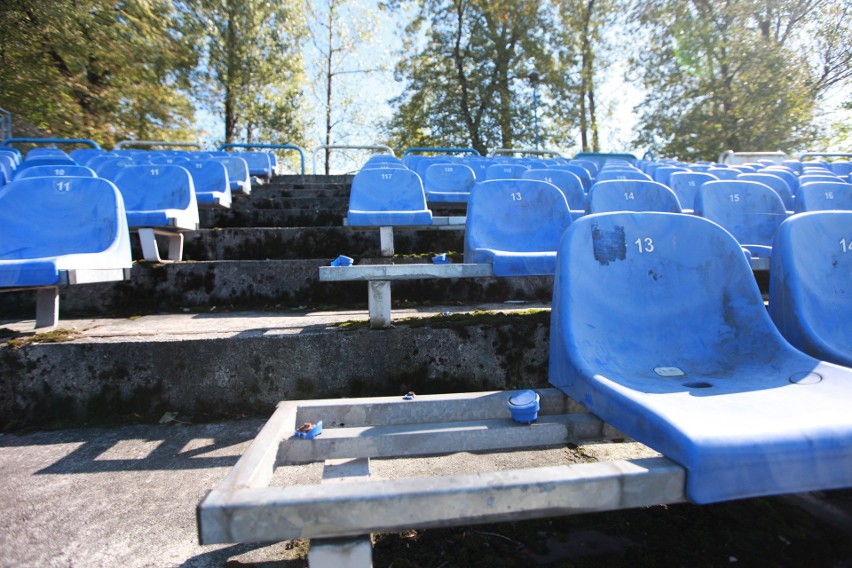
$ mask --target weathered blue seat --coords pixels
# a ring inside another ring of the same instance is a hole
[[[815,211],[836,210],[852,210],[852,184],[838,181],[822,181],[806,183],[801,185],[795,198],[794,209],[796,213]]]
[[[427,225],[432,225],[432,215],[426,206],[426,197],[420,177],[414,171],[395,169],[369,169],[360,171],[354,176],[351,187],[347,221],[350,226],[376,226],[381,227]]]
[[[90,168],[78,165],[42,165],[21,170],[15,174],[14,179],[22,179],[30,177],[97,177],[96,173]]]
[[[586,202],[586,196],[581,179],[571,171],[548,168],[549,169],[532,169],[522,174],[522,179],[534,179],[544,181],[552,184],[559,188],[565,196],[574,219],[585,214]]]
[[[793,195],[792,190],[787,182],[783,178],[769,174],[761,173],[744,173],[739,175],[736,179],[741,180],[758,182],[770,187],[778,193],[788,211],[793,211]]]
[[[562,170],[570,172],[576,175],[581,181],[584,192],[588,193],[593,183],[592,176],[586,168],[576,164],[565,164],[563,165],[558,165],[552,166],[548,169],[558,170]]]
[[[87,162],[94,157],[107,153],[103,149],[87,148],[78,148],[69,152],[69,157],[77,163],[81,165],[86,165]]]
[[[672,174],[679,172],[689,172],[687,168],[676,166],[667,165],[656,168],[651,178],[655,181],[671,188],[670,178]]]
[[[774,242],[770,273],[769,313],[783,336],[795,347],[818,358],[852,368],[852,211],[823,211],[793,215],[782,224]]]
[[[787,218],[786,210],[780,196],[771,188],[758,182],[734,180],[721,180],[704,183],[699,189],[695,202],[695,214],[706,218],[719,224],[734,236],[744,249],[748,250],[754,258],[769,258],[771,254],[771,245],[778,227]]]
[[[26,159],[18,165],[15,171],[17,173],[26,169],[34,167],[47,166],[64,166],[79,165],[70,158],[58,156],[55,157],[45,156],[32,159]]]
[[[656,213],[617,213],[587,216],[572,224],[560,245],[552,308],[549,381],[625,434],[653,448],[687,468],[686,493],[692,501],[703,503],[765,495],[852,486],[852,370],[805,356],[787,343],[770,320],[751,270],[737,242],[718,225],[696,216]]]
[[[852,179],[850,179],[850,175],[852,175],[852,162],[848,161],[838,161],[830,164],[830,168],[833,173],[837,175],[846,179],[846,181],[852,181]]]
[[[492,263],[494,276],[553,275],[555,267],[557,247],[562,234],[571,223],[572,217],[565,195],[554,185],[540,180],[491,180],[475,184],[468,205],[465,233],[465,263]]]
[[[160,256],[155,236],[161,235],[169,238],[169,249],[168,260],[177,261],[182,260],[183,242],[183,232],[198,229],[199,216],[193,181],[189,172],[181,166],[169,165],[126,166],[116,176],[114,181],[124,197],[129,227],[139,233],[144,259],[153,262],[164,262]]]
[[[691,212],[694,208],[695,197],[700,186],[705,182],[719,180],[711,174],[699,172],[675,172],[671,174],[669,186],[677,195],[683,209]]]
[[[808,183],[823,182],[838,182],[845,183],[844,180],[830,172],[823,173],[821,172],[817,174],[811,173],[804,174],[800,176],[798,181],[800,187]]]
[[[523,173],[530,169],[528,166],[516,163],[495,163],[487,167],[485,180],[510,179],[520,179]]]
[[[676,194],[668,187],[660,183],[648,180],[610,180],[595,182],[589,193],[586,210],[591,214],[596,213],[620,211],[654,211],[674,213],[681,213],[682,209]]]
[[[46,159],[57,160],[61,159],[73,161],[68,154],[59,148],[45,147],[37,147],[29,150],[24,157],[24,161]]]
[[[778,166],[771,166],[759,171],[758,173],[776,176],[785,180],[795,196],[796,195],[799,184],[797,175],[792,172],[789,168]]]
[[[225,165],[216,160],[206,159],[188,161],[184,166],[189,172],[192,177],[195,190],[196,199],[199,206],[230,208],[232,201],[231,189]]]
[[[141,165],[151,164],[156,165],[173,165],[184,166],[190,162],[190,158],[182,155],[166,154],[160,154],[158,155],[149,156],[141,155],[133,156],[132,158],[136,164]]]
[[[37,177],[13,181],[0,189],[0,287],[7,289],[37,288],[36,328],[55,326],[58,316],[58,285],[93,283],[125,279],[132,265],[127,222],[122,198],[115,186],[107,180],[92,178],[59,178]]]
[[[467,203],[472,188],[476,181],[476,177],[472,168],[461,164],[432,164],[426,170],[423,180],[427,201],[434,203]]]
[[[628,169],[604,168],[594,179],[595,183],[603,181],[620,180],[644,180],[651,181],[651,177],[637,169],[633,168]]]
[[[230,186],[232,194],[249,195],[251,192],[251,183],[248,165],[245,160],[237,156],[230,155],[224,156],[214,155],[213,159],[223,164],[227,169]]]

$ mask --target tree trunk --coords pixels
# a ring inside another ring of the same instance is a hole
[[[228,20],[226,34],[227,66],[227,76],[225,82],[225,101],[224,105],[225,115],[225,142],[230,144],[234,140],[237,124],[237,106],[238,86],[237,75],[238,71],[237,56],[236,6],[234,0],[228,0]]]
[[[592,15],[595,0],[588,0],[583,18],[581,58],[580,114],[581,138],[582,151],[597,150],[598,144],[597,125],[595,111],[593,76],[593,56],[590,33]],[[592,136],[591,149],[589,142],[589,130],[590,126],[592,130]],[[586,98],[589,103],[587,115]]]
[[[328,7],[328,53],[327,58],[326,81],[327,90],[326,97],[326,116],[325,139],[325,145],[330,147],[332,138],[331,134],[332,128],[331,116],[332,110],[332,90],[333,74],[334,30],[333,26],[334,18],[334,0],[330,0]],[[330,175],[330,149],[326,147],[325,158],[325,174]]]

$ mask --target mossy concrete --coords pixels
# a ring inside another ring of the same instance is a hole
[[[0,425],[10,428],[70,423],[103,422],[118,418],[156,420],[168,410],[195,420],[247,415],[268,416],[280,400],[395,395],[413,391],[421,394],[547,386],[548,314],[465,319],[466,325],[449,317],[403,324],[389,330],[348,329],[330,326],[303,329],[300,333],[269,335],[253,333],[251,329],[226,338],[171,340],[169,336],[106,341],[84,337],[63,343],[0,346]]]

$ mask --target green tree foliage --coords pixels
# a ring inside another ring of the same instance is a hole
[[[407,55],[396,68],[397,78],[407,83],[406,91],[392,102],[396,107],[395,115],[388,126],[393,147],[428,146],[470,146],[482,153],[500,147],[531,146],[533,138],[532,95],[527,77],[535,67],[543,74],[549,67],[547,31],[550,27],[546,6],[539,0],[419,0],[416,16],[405,30]]]
[[[816,105],[829,89],[848,83],[851,75],[849,5],[843,0],[730,0],[721,3],[705,0],[652,0],[635,4],[634,11],[648,43],[633,60],[633,69],[640,74],[647,92],[646,100],[640,105],[642,128],[635,142],[658,150],[661,154],[686,159],[713,159],[723,150],[776,150],[793,151],[807,147],[818,136],[813,122]]]
[[[299,43],[305,34],[304,5],[298,0],[185,0],[181,12],[192,15],[187,30],[197,38],[201,46],[202,71],[196,79],[197,93],[205,105],[224,119],[224,141],[229,142],[243,140],[250,142],[284,142],[301,143],[304,135],[304,114],[301,109],[301,89],[304,82],[304,66]]]
[[[60,0],[4,0],[0,6],[0,106],[59,136],[92,138],[106,145],[125,138],[189,138],[193,109],[186,95],[188,73],[196,63],[193,47],[181,35],[172,3],[167,0],[79,0],[72,2]]]

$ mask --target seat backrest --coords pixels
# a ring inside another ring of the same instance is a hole
[[[593,182],[590,172],[585,168],[576,164],[566,164],[562,165],[555,165],[550,167],[549,169],[556,170],[561,170],[570,172],[577,176],[581,181],[584,192],[588,193],[589,190]]]
[[[603,169],[594,179],[595,183],[602,181],[619,180],[644,180],[651,181],[651,177],[635,168],[627,169]]]
[[[70,158],[80,165],[86,165],[87,161],[96,156],[102,155],[106,153],[104,150],[92,148],[77,148],[68,153]]]
[[[757,173],[772,175],[783,178],[787,183],[794,195],[796,194],[799,185],[798,176],[792,172],[789,168],[778,166],[771,166],[761,170]]]
[[[588,394],[575,378],[599,373],[609,377],[624,377],[625,386],[649,392],[689,391],[678,379],[696,381],[728,374],[733,359],[740,363],[772,362],[780,351],[789,350],[769,318],[750,266],[734,238],[717,225],[699,217],[649,212],[625,212],[582,217],[567,230],[559,249],[551,317],[550,382],[561,388],[567,387],[581,403]]]
[[[695,202],[695,214],[716,222],[731,233],[741,245],[757,245],[770,247],[778,227],[786,217],[786,210],[780,196],[771,188],[758,182],[735,180],[721,180],[704,183],[699,189]]]
[[[685,171],[687,172],[675,172],[671,174],[669,186],[677,195],[682,208],[690,210],[694,208],[695,197],[700,186],[705,182],[719,180],[713,175],[708,173]]]
[[[448,164],[432,164],[426,169],[423,181],[424,188],[426,192],[438,192],[469,193],[476,180],[475,174],[472,168],[461,164]]]
[[[70,159],[69,155],[59,148],[43,147],[36,147],[38,148],[33,148],[28,151],[25,156],[24,161],[40,159]]]
[[[196,194],[201,193],[230,192],[230,187],[226,166],[219,161],[207,159],[208,160],[191,160],[187,163],[183,165],[189,172],[192,178]]]
[[[58,156],[54,157],[45,156],[26,160],[16,167],[16,172],[18,172],[32,167],[47,166],[79,165],[70,158]]]
[[[852,210],[852,184],[839,181],[821,181],[806,183],[800,186],[795,199],[794,209],[796,213],[815,211],[838,210]]]
[[[13,179],[21,179],[31,177],[97,177],[95,172],[90,168],[83,166],[75,165],[73,166],[63,165],[57,166],[40,166],[24,169],[16,173]]]
[[[254,151],[250,152],[240,152],[236,155],[245,159],[251,175],[262,176],[270,176],[272,172],[272,165],[269,156],[271,155],[267,152]]]
[[[852,162],[848,161],[838,161],[830,164],[830,168],[833,173],[839,176],[849,176],[852,172]]]
[[[656,168],[652,174],[653,180],[669,187],[671,187],[670,179],[672,174],[679,172],[688,172],[689,170],[683,167],[665,165]]]
[[[682,213],[681,205],[675,193],[668,187],[660,183],[648,180],[610,180],[608,181],[596,181],[590,190],[587,202],[587,213],[591,214],[618,211],[653,211],[675,213]]]
[[[522,179],[532,179],[544,181],[552,184],[559,188],[565,196],[569,206],[572,211],[584,211],[586,206],[586,196],[581,179],[571,171],[548,168],[546,169],[532,169],[527,171],[522,174]]]
[[[526,171],[530,169],[528,166],[515,163],[496,163],[491,165],[487,168],[485,180],[510,179],[521,179],[522,174]]]
[[[556,251],[562,233],[571,223],[571,215],[565,195],[555,185],[539,180],[511,180],[506,179],[485,181],[476,184],[472,190],[468,205],[465,233],[465,258],[472,258],[472,251],[477,248],[492,249],[510,252],[529,252]]]
[[[91,167],[96,173],[98,177],[114,181],[115,178],[123,169],[134,165],[134,163],[130,158],[124,157],[112,157],[108,158],[96,158],[89,163],[94,163]]]
[[[232,182],[236,181],[241,182],[247,181],[249,178],[249,171],[247,163],[243,158],[236,156],[221,156],[215,155],[213,159],[225,165],[228,173],[229,180]]]
[[[821,211],[792,216],[781,225],[774,243],[770,271],[769,313],[783,336],[795,347],[817,358],[852,367],[852,335],[849,330],[852,319],[852,211]]]
[[[178,155],[161,155],[149,157],[141,156],[134,156],[133,158],[136,163],[146,163],[158,165],[175,165],[184,166],[191,160],[187,157]]]
[[[780,177],[762,173],[744,173],[739,175],[736,179],[741,180],[759,182],[770,187],[778,193],[782,200],[787,210],[793,210],[793,195],[792,190],[789,185],[784,179]]]
[[[105,251],[121,238],[120,231],[128,231],[122,199],[114,184],[104,179],[79,177],[65,178],[36,177],[16,180],[0,189],[0,260],[20,260],[99,252]]]
[[[197,208],[193,181],[188,171],[184,167],[173,165],[146,165],[142,166],[129,166],[121,169],[113,180],[121,192],[125,202],[127,212],[177,210],[187,210]]]
[[[425,193],[420,177],[410,169],[362,169],[353,178],[350,193],[349,209],[356,211],[418,211],[426,209],[426,202]]]
[[[733,180],[737,178],[742,172],[736,169],[726,167],[722,168],[718,167],[712,167],[707,170],[707,172],[715,176],[720,180]]]

